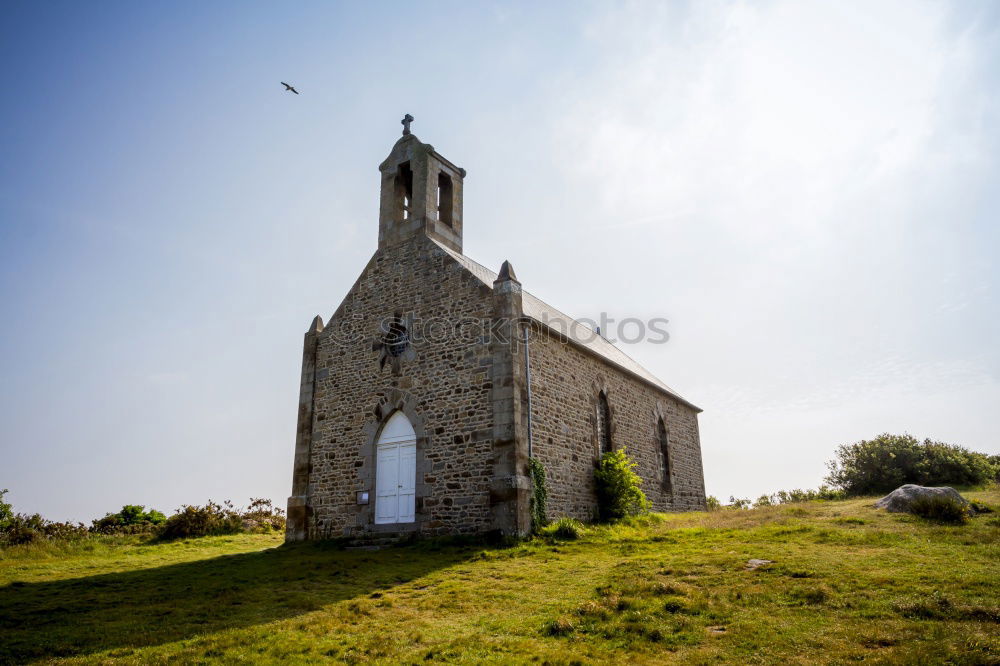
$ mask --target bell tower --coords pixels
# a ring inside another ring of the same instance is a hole
[[[394,145],[389,156],[380,164],[381,186],[378,246],[382,248],[400,243],[418,234],[427,235],[455,251],[462,253],[462,192],[465,170],[456,166],[434,150],[433,146],[421,142],[409,129],[414,118],[407,113],[401,122],[404,128],[401,137]]]

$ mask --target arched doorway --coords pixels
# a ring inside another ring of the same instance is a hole
[[[411,423],[401,411],[395,411],[384,425],[377,441],[376,452],[376,477],[375,524],[413,523],[415,518],[416,452],[416,435]]]

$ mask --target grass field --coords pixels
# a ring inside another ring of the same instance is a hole
[[[210,663],[283,662],[412,663],[448,662],[536,663],[841,663],[864,660],[876,663],[1000,663],[1000,513],[979,516],[965,526],[945,526],[874,510],[869,499],[650,517],[632,525],[592,528],[578,541],[537,540],[510,548],[427,543],[372,552],[339,550],[322,542],[285,547],[278,536],[241,535],[150,545],[133,538],[0,550],[0,663],[37,661],[155,663],[172,661]],[[1000,490],[966,493],[997,508]],[[747,571],[749,558],[773,559],[773,564]]]

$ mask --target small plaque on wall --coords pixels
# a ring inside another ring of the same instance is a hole
[[[357,504],[361,505],[365,505],[369,503],[369,491],[357,491]]]

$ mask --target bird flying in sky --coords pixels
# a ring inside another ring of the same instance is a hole
[[[280,83],[285,86],[286,91],[290,91],[296,94],[297,95],[299,94],[297,90],[292,86],[284,82]]]

